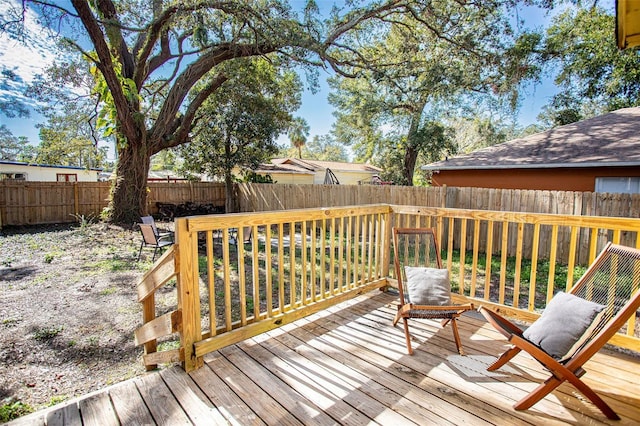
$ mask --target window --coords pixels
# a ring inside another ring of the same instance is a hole
[[[77,182],[77,174],[66,174],[58,173],[57,176],[57,181],[60,182]]]
[[[7,180],[22,181],[26,181],[26,173],[7,172],[4,172],[0,173],[0,180]]]
[[[598,177],[596,181],[595,191],[600,193],[604,192],[613,193],[628,193],[632,194],[636,193],[640,193],[640,177]]]

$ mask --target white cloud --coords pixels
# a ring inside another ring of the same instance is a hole
[[[22,92],[26,85],[32,82],[36,74],[41,74],[45,68],[52,64],[59,55],[54,38],[48,37],[48,32],[38,22],[36,13],[27,8],[24,18],[25,32],[24,40],[17,40],[11,37],[6,33],[0,33],[0,69],[8,69],[20,76],[21,82],[5,82],[7,87],[0,87],[0,99],[16,98],[25,103],[32,103],[30,99],[25,98]],[[0,0],[0,15],[5,20],[11,9],[22,8],[20,0]]]

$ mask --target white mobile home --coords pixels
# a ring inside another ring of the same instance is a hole
[[[0,180],[25,181],[50,181],[65,182],[98,181],[98,176],[102,169],[88,169],[80,167],[36,164],[32,164],[10,161],[0,161]]]

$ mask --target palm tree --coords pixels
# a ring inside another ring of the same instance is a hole
[[[306,121],[302,117],[297,117],[293,119],[293,120],[289,128],[288,136],[293,146],[298,149],[299,158],[302,158],[301,152],[301,148],[305,145],[307,136],[309,135],[309,126]]]

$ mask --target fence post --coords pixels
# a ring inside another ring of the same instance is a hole
[[[74,181],[73,185],[74,195],[74,211],[76,216],[80,215],[79,208],[79,192],[78,183]]]
[[[191,233],[188,229],[188,218],[177,218],[175,224],[176,255],[178,262],[177,288],[178,296],[178,308],[182,313],[182,329],[180,333],[181,346],[184,350],[185,357],[183,367],[187,373],[203,366],[203,357],[196,358],[194,344],[202,339],[200,311],[200,302],[198,272],[198,258],[197,233]]]

